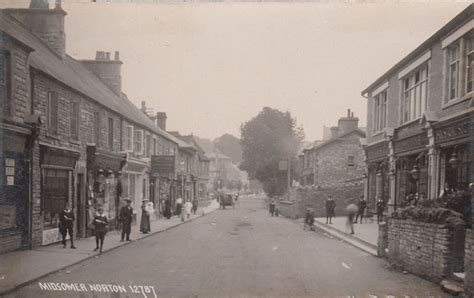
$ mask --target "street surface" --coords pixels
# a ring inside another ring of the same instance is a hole
[[[330,238],[320,232],[303,232],[302,225],[282,217],[270,217],[261,199],[241,198],[236,209],[218,210],[207,216],[106,253],[98,257],[68,268],[29,285],[6,297],[156,297],[203,297],[248,297],[252,296],[279,297],[299,296],[312,297],[345,297],[353,295],[358,297],[417,296],[446,296],[437,285],[411,275],[385,269],[385,262],[336,239]]]

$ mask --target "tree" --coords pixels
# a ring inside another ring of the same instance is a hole
[[[240,140],[236,137],[232,135],[228,134],[225,134],[220,137],[216,138],[213,142],[214,147],[219,150],[219,152],[232,158],[233,163],[239,165],[242,160],[242,151],[240,143]]]
[[[304,132],[302,128],[297,126],[296,119],[291,117],[290,112],[283,112],[266,106],[258,115],[241,126],[241,142],[243,154],[243,160],[240,166],[241,169],[247,171],[250,179],[257,178],[263,185],[264,190],[268,196],[281,195],[286,191],[287,183],[287,172],[279,170],[279,162],[283,160],[293,159],[297,152],[300,143],[304,138]]]

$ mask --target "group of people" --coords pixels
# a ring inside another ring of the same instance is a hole
[[[62,239],[63,248],[66,248],[66,239],[69,234],[71,244],[70,248],[75,250],[73,234],[75,216],[70,204],[66,202],[64,210],[60,212],[58,229]],[[94,233],[96,242],[96,246],[94,250],[102,253],[103,247],[108,225],[108,219],[104,212],[104,208],[99,205],[91,223]],[[118,221],[121,225],[121,241],[132,241],[130,237],[134,211],[131,205],[132,200],[126,199],[125,204],[120,210],[118,217]],[[141,207],[142,216],[140,222],[140,232],[146,234],[151,231],[150,221],[150,217],[154,212],[153,203],[147,199],[143,199]],[[196,198],[192,202],[188,201],[183,205],[183,199],[179,198],[176,201],[176,213],[184,222],[185,218],[189,218],[192,212],[196,214],[198,207],[198,202]],[[170,200],[165,200],[163,215],[168,219],[172,216],[171,208],[171,204]]]

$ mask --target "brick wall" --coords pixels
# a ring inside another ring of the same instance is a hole
[[[313,208],[314,210],[315,217],[325,217],[326,215],[325,202],[330,194],[336,203],[335,216],[341,216],[346,215],[345,209],[350,202],[351,199],[358,199],[360,195],[363,195],[363,185],[362,183],[358,185],[352,184],[341,185],[331,188],[323,188],[319,189],[316,187],[301,187],[296,189],[292,195],[292,197],[296,196],[297,204],[297,217],[303,217],[306,211],[306,208]]]
[[[466,275],[464,284],[465,286],[465,291],[466,297],[474,297],[474,230],[468,229],[467,231],[466,229],[465,247],[464,266]]]
[[[399,220],[391,218],[388,222],[388,252],[386,256],[391,263],[402,268],[407,271],[435,282],[440,282],[443,278],[448,277],[454,272],[463,271],[464,243],[465,231],[463,226],[453,228],[441,225],[420,222],[409,220]]]

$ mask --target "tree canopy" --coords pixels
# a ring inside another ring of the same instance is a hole
[[[283,160],[293,159],[297,152],[300,143],[304,138],[304,132],[302,128],[297,126],[296,118],[292,118],[290,112],[283,112],[266,106],[258,115],[247,122],[241,125],[242,162],[240,168],[248,172],[250,179],[256,178],[262,183],[265,191],[269,196],[282,195],[286,189],[287,172],[279,170],[279,162]]]

